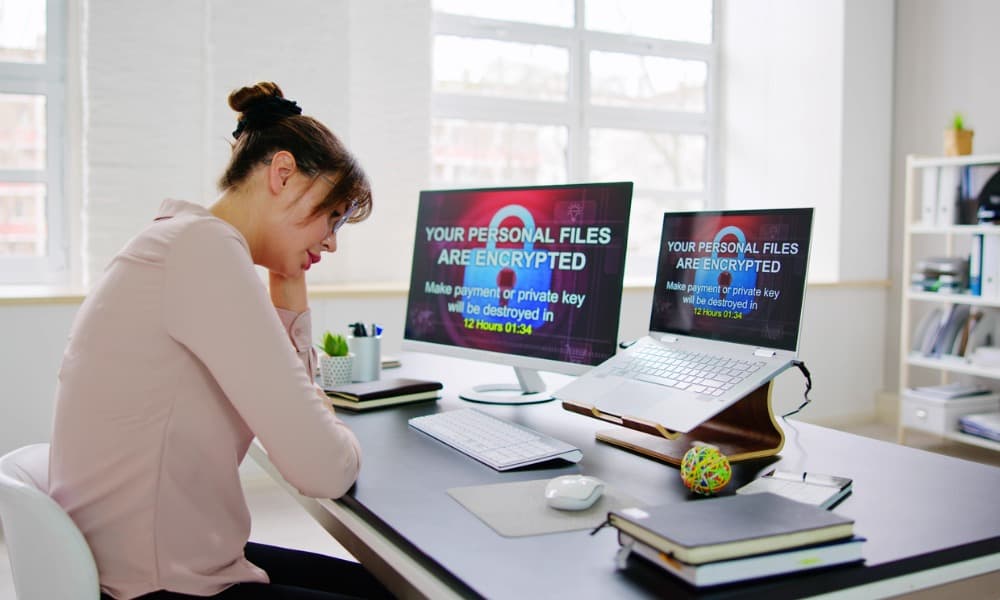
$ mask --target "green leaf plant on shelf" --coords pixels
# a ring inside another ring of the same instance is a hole
[[[944,130],[944,154],[947,156],[953,156],[968,155],[972,153],[972,140],[974,132],[972,129],[966,129],[964,116],[959,112],[955,112],[951,122],[951,127]]]
[[[320,371],[322,386],[326,389],[331,389],[341,384],[350,383],[354,357],[349,351],[345,336],[326,331],[322,339],[322,343],[316,345],[322,352],[320,356]]]

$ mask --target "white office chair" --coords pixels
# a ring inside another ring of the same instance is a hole
[[[58,503],[47,495],[48,481],[49,444],[34,444],[14,450],[0,458],[0,516],[12,571],[14,586],[18,600],[69,600],[96,599],[100,597],[98,573],[92,553],[85,539],[75,524]]]

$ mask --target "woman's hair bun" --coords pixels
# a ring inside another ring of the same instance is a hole
[[[228,98],[228,104],[235,112],[244,113],[256,103],[263,99],[271,97],[284,98],[281,88],[275,82],[259,82],[251,86],[246,86],[232,92]]]
[[[285,118],[299,115],[303,112],[296,102],[284,98],[282,91],[276,83],[270,82],[260,82],[251,86],[242,88],[230,94],[229,99],[229,106],[240,113],[237,123],[237,127],[232,134],[235,139],[239,139],[244,131],[261,131],[266,130]]]

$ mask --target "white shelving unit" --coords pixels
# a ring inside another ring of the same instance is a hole
[[[923,411],[904,397],[903,391],[912,386],[913,369],[928,369],[938,372],[941,384],[948,382],[952,373],[996,380],[996,389],[1000,389],[1000,368],[987,368],[971,364],[966,358],[949,356],[941,358],[928,357],[911,351],[911,336],[916,325],[913,318],[913,304],[918,303],[934,303],[944,306],[957,304],[1000,309],[1000,297],[975,296],[967,293],[940,293],[910,290],[911,275],[915,266],[914,240],[929,240],[923,247],[935,242],[944,249],[941,255],[954,256],[956,252],[956,242],[967,240],[976,234],[1000,236],[1000,225],[930,225],[919,222],[921,196],[917,193],[922,170],[927,168],[956,167],[983,165],[1000,165],[1000,154],[951,157],[928,157],[909,155],[906,159],[904,215],[902,297],[900,315],[900,357],[899,374],[900,408],[898,427],[898,441],[904,443],[905,430],[913,425],[904,425],[910,413]],[[949,439],[1000,451],[1000,443],[963,433],[957,429],[957,423],[940,427],[920,427]]]

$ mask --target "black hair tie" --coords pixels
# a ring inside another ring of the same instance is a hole
[[[258,130],[269,126],[286,117],[302,114],[302,109],[293,101],[276,96],[266,96],[254,102],[243,112],[243,116],[239,119],[237,127],[231,134],[237,140],[245,130],[249,128]]]

